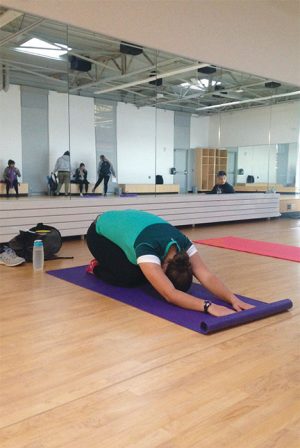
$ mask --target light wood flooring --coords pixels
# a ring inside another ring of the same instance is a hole
[[[0,385],[1,399],[0,422],[0,447],[5,448],[293,448],[299,447],[299,390],[300,264],[292,262],[204,246],[197,246],[209,266],[237,293],[268,301],[292,297],[295,307],[289,312],[209,336],[201,335],[113,300],[44,274],[33,274],[30,263],[12,269],[0,265],[1,325],[1,346]],[[300,246],[300,220],[276,219],[275,220],[204,226],[181,229],[192,239],[230,235]],[[84,240],[64,241],[61,255],[74,255],[74,260],[59,260],[46,262],[46,270],[84,264],[91,259]]]

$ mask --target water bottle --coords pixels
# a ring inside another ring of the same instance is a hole
[[[34,241],[33,250],[33,270],[36,271],[42,271],[44,266],[44,249],[42,240],[36,240]]]

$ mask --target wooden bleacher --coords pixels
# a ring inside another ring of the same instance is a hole
[[[0,242],[7,242],[20,232],[18,230],[25,230],[34,226],[39,222],[52,225],[58,229],[63,236],[85,235],[90,224],[99,214],[107,210],[119,210],[132,208],[151,212],[165,219],[176,226],[203,224],[218,222],[237,221],[271,218],[280,216],[279,207],[279,194],[257,193],[237,193],[224,195],[188,194],[143,195],[135,197],[104,196],[86,197],[81,198],[77,196],[71,197],[57,196],[32,197],[8,200],[4,198],[0,200]]]

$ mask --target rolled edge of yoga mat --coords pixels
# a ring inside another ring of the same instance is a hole
[[[251,309],[238,312],[220,318],[220,317],[209,316],[209,319],[204,320],[200,322],[200,328],[201,332],[207,334],[228,328],[240,325],[267,317],[283,312],[293,307],[293,302],[289,299],[285,299],[272,303],[266,303],[258,306]]]

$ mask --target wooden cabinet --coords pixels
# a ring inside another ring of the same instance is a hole
[[[227,150],[223,149],[205,148],[195,148],[195,184],[197,187],[198,191],[205,190],[211,190],[216,182],[216,175],[220,170],[227,172]]]

